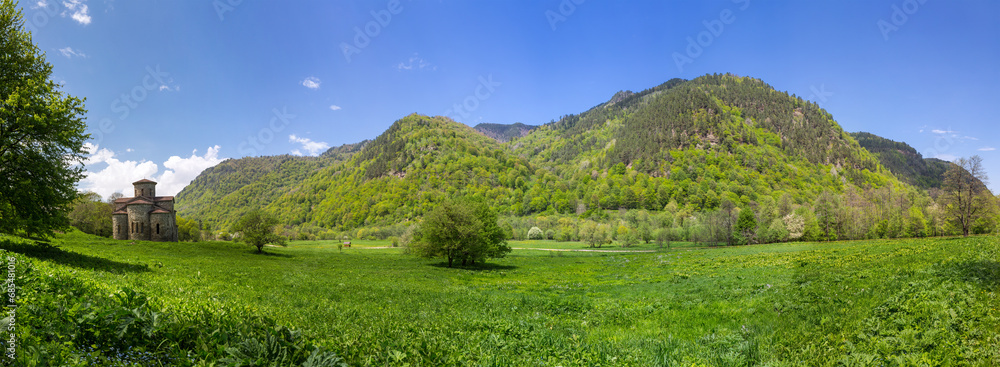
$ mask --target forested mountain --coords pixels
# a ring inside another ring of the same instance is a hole
[[[869,151],[877,157],[882,166],[886,168],[903,181],[910,184],[924,189],[935,188],[940,188],[943,181],[943,176],[952,163],[935,158],[925,158],[908,144],[891,140],[866,132],[857,132],[849,134],[856,139],[861,146]]]
[[[507,124],[481,123],[473,127],[475,130],[502,143],[507,142],[513,139],[525,136],[538,127],[534,125],[526,125],[522,123]]]
[[[689,80],[675,79],[641,92],[618,91],[610,100],[577,115],[568,115],[540,127],[486,124],[472,128],[443,117],[412,115],[400,119],[372,142],[344,148],[335,157],[263,157],[229,161],[205,172],[179,195],[179,213],[223,229],[250,208],[263,207],[290,228],[314,234],[341,231],[395,233],[447,197],[470,196],[485,200],[502,215],[515,236],[526,223],[559,218],[559,224],[546,223],[564,238],[592,239],[602,232],[615,238],[631,232],[648,240],[657,227],[677,239],[713,238],[731,242],[731,227],[740,208],[754,210],[764,241],[804,238],[851,238],[901,234],[911,206],[920,206],[920,221],[934,213],[928,211],[926,195],[898,180],[818,105],[777,90],[757,79],[717,74]]]

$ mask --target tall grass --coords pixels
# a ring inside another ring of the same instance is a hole
[[[480,268],[449,269],[437,261],[406,256],[400,249],[337,248],[294,244],[287,248],[267,248],[268,255],[256,255],[248,248],[222,242],[182,243],[122,242],[71,233],[56,238],[50,246],[5,237],[0,245],[31,266],[22,282],[19,316],[19,357],[27,363],[52,358],[69,363],[194,365],[218,361],[224,365],[303,365],[310,357],[363,366],[513,365],[736,366],[759,365],[876,365],[1000,364],[1000,299],[1000,245],[996,237],[792,244],[632,253],[559,252],[520,250]],[[58,318],[51,328],[44,320]]]

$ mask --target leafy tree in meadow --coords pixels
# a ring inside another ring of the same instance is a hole
[[[638,233],[634,230],[626,227],[625,234],[619,239],[622,243],[622,247],[630,247],[634,246],[638,243],[640,239]],[[623,227],[618,227],[621,228]]]
[[[253,209],[237,221],[232,228],[232,232],[239,233],[237,241],[248,244],[257,248],[257,253],[262,253],[262,248],[267,244],[286,246],[285,238],[274,233],[274,229],[278,224],[278,220],[274,217],[258,209]]]
[[[83,177],[81,165],[85,155],[84,143],[89,137],[83,117],[86,112],[83,100],[66,94],[58,89],[62,86],[51,79],[52,67],[45,59],[45,55],[32,42],[31,35],[24,27],[24,19],[13,0],[1,0],[0,5],[0,233],[46,236],[54,229],[66,228],[70,222],[68,215],[71,206],[78,197],[75,185]]]
[[[959,158],[951,168],[945,173],[942,189],[943,193],[941,197],[946,211],[961,229],[963,236],[969,236],[973,223],[987,211],[987,206],[992,204],[993,198],[985,186],[988,182],[988,176],[982,164],[982,158],[977,155],[970,158]]]
[[[753,212],[750,208],[746,208],[740,211],[733,233],[735,244],[740,245],[752,244],[756,242],[755,234],[757,233],[757,221]]]
[[[506,242],[507,235],[497,222],[496,213],[486,205],[463,200],[464,201],[448,201],[441,204],[426,215],[419,231],[421,239],[412,245],[413,250],[417,255],[430,258],[443,257],[447,259],[449,267],[453,266],[454,260],[461,260],[463,266],[470,262],[473,266],[476,261],[484,261],[488,258],[501,258],[511,251]]]
[[[805,222],[803,217],[793,212],[786,215],[782,218],[782,223],[783,221],[786,231],[788,240],[798,240],[802,238],[804,234],[805,226]]]
[[[540,228],[536,227],[532,227],[527,233],[527,238],[530,240],[539,240],[543,239],[543,232]]]

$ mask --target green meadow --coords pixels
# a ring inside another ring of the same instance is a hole
[[[449,268],[441,261],[414,257],[384,241],[352,241],[351,248],[338,249],[339,241],[302,241],[258,255],[249,247],[226,242],[174,243],[115,241],[71,231],[48,242],[1,237],[0,246],[16,259],[17,313],[15,334],[18,365],[130,365],[475,366],[571,366],[996,365],[1000,364],[1000,242],[996,236],[783,244],[706,248],[681,243],[669,249],[650,244],[631,248],[605,247],[599,250],[628,250],[645,252],[548,251],[590,249],[577,242],[515,241],[510,255],[475,268]],[[10,339],[6,327],[0,338]]]

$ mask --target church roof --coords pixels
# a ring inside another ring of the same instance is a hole
[[[115,215],[126,215],[128,214],[126,209],[124,208],[122,208],[122,209],[114,211],[112,214]]]
[[[137,197],[135,198],[131,198],[134,199],[127,202],[128,205],[135,204],[152,204],[154,203],[142,197]]]
[[[155,197],[154,200],[155,202],[168,201],[173,201],[175,197],[171,196],[158,196],[160,197]]]
[[[157,208],[150,212],[152,214],[169,214],[172,213],[168,210],[159,207],[155,207]]]
[[[133,185],[143,183],[150,183],[157,184],[155,183],[157,182],[146,179],[143,179],[135,182],[133,182]]]

